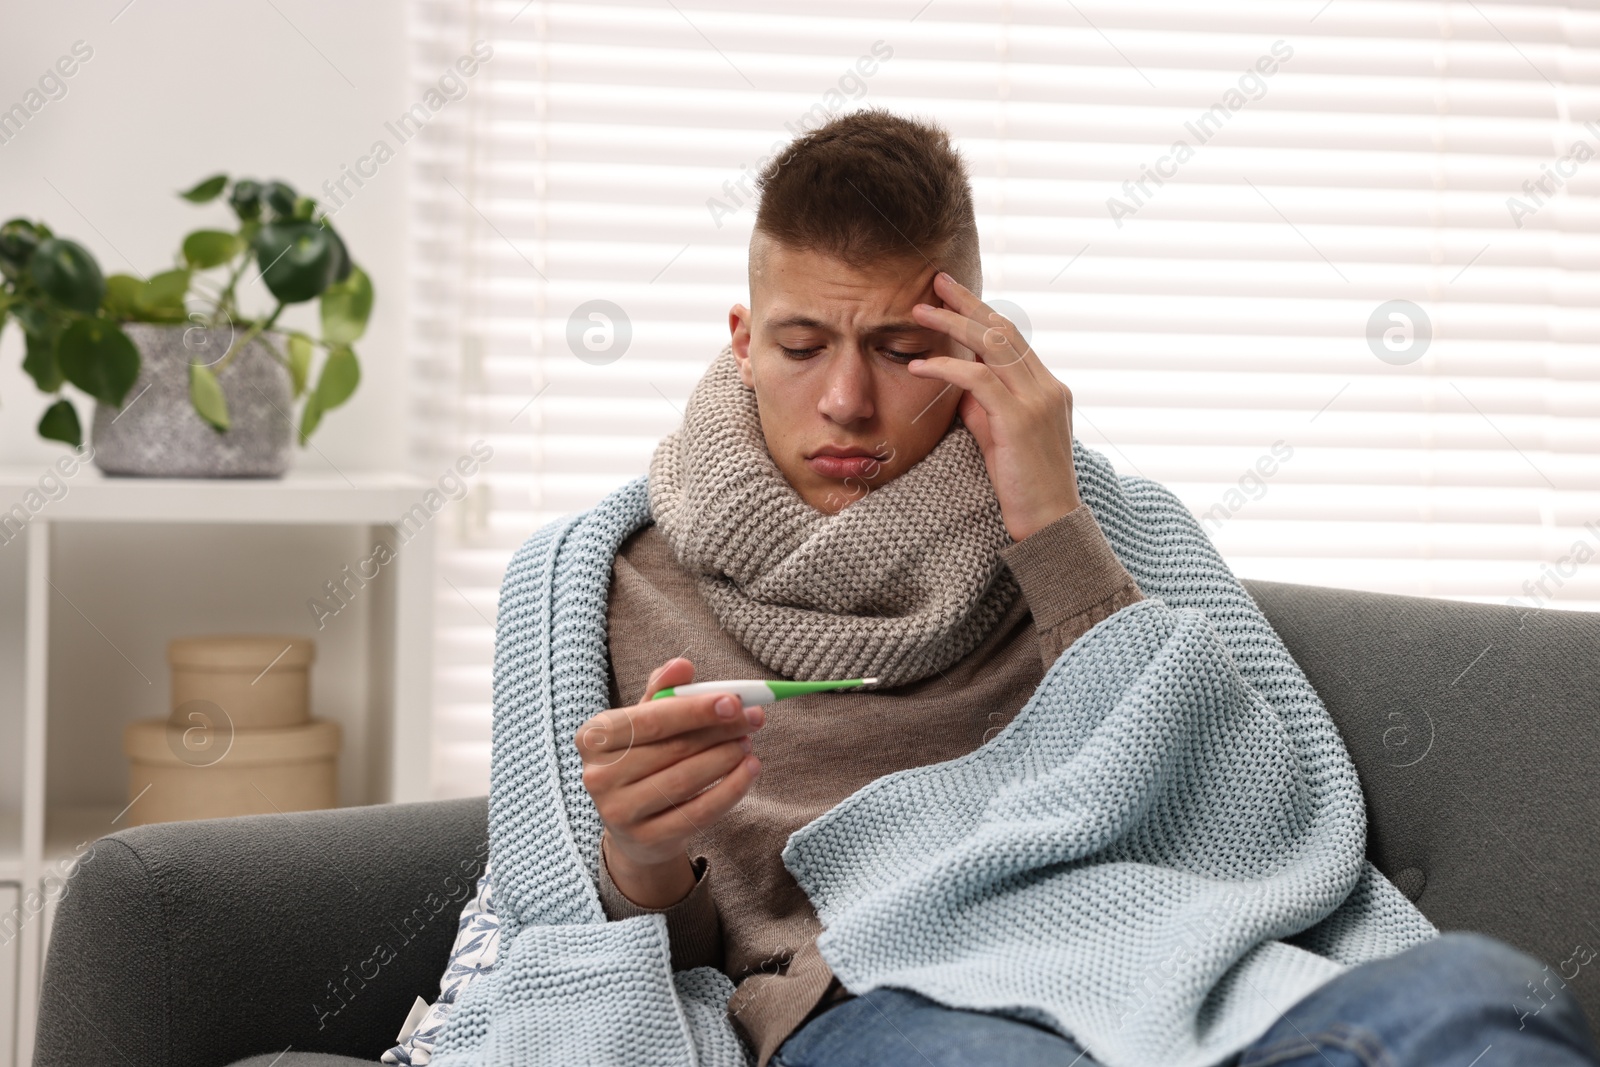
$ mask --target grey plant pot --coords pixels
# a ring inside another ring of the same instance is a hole
[[[217,376],[227,403],[232,427],[221,433],[197,415],[189,398],[189,364],[214,365],[226,351],[235,333],[231,327],[209,329],[194,326],[127,323],[122,327],[141,354],[141,371],[120,409],[97,403],[91,431],[95,465],[107,474],[152,477],[281,477],[290,465],[293,433],[293,400],[290,374],[259,338],[251,341]],[[269,334],[276,349],[283,351],[283,337]]]

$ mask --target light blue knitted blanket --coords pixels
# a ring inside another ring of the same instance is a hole
[[[1106,1067],[1211,1067],[1259,1037],[1288,1006],[1349,966],[1393,954],[1439,933],[1365,857],[1365,810],[1356,772],[1326,709],[1282,643],[1177,497],[1149,479],[1119,478],[1101,454],[1074,443],[1081,495],[1147,598],[1102,621],[1060,656],[1011,724],[969,755],[880,777],[792,835],[782,856],[825,924],[818,948],[849,991],[905,987],[952,1006],[1020,1017],[1071,1035]],[[711,967],[674,972],[662,915],[607,921],[596,890],[601,822],[584,787],[573,737],[579,723],[608,706],[607,593],[617,547],[650,519],[645,478],[636,479],[583,514],[545,526],[516,553],[502,587],[496,654],[490,840],[502,948],[495,968],[468,987],[435,1046],[435,1067],[600,1064],[624,1067],[743,1067],[753,1061],[724,1011],[733,983]]]

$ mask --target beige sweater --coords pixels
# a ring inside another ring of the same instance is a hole
[[[688,843],[698,882],[681,901],[665,909],[640,908],[618,891],[602,861],[601,898],[608,918],[615,920],[659,911],[666,916],[675,970],[710,964],[725,972],[737,986],[727,1010],[764,1067],[773,1051],[808,1018],[849,997],[816,949],[820,920],[779,856],[790,834],[871,781],[891,772],[960,757],[994,736],[1022,707],[1054,660],[1088,628],[1143,596],[1110,547],[1088,508],[1083,506],[1001,552],[1024,593],[982,643],[950,669],[913,684],[874,692],[807,695],[775,704],[752,740],[763,769],[744,799],[720,820],[701,829]],[[723,629],[653,523],[623,542],[615,561],[608,602],[613,707],[641,700],[649,673],[667,660],[682,655],[694,661],[697,681],[771,675]]]

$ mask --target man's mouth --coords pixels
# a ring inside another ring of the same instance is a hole
[[[828,445],[816,449],[806,460],[807,465],[816,473],[828,479],[869,478],[879,473],[884,462],[877,452],[862,447]]]

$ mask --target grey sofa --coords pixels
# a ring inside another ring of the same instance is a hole
[[[456,929],[459,902],[436,909],[428,896],[481,869],[487,805],[480,799],[140,827],[106,837],[72,878],[55,922],[44,974],[35,1065],[39,1067],[163,1064],[181,1067],[345,1065],[376,1060],[392,1042],[416,995],[432,1000]],[[1266,582],[1245,583],[1329,707],[1360,774],[1369,805],[1369,856],[1442,929],[1469,929],[1494,935],[1546,961],[1553,991],[1565,980],[1600,1030],[1600,927],[1591,911],[1600,899],[1600,861],[1594,844],[1600,801],[1592,760],[1600,751],[1600,615],[1536,611]],[[382,966],[371,962],[380,942],[396,950]]]

